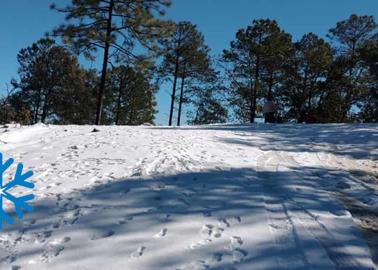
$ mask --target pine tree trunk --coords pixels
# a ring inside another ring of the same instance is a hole
[[[314,85],[313,81],[310,81],[309,89],[309,93],[308,102],[309,112],[313,111],[312,110],[312,101],[313,91]]]
[[[104,49],[104,54],[102,68],[101,79],[99,87],[98,98],[96,117],[96,121],[95,124],[98,125],[101,123],[102,114],[103,106],[104,91],[105,91],[107,67],[109,56],[110,40],[112,29],[112,17],[114,4],[114,0],[110,0],[109,7],[107,22],[107,27],[105,40]]]
[[[177,51],[176,58],[175,66],[174,77],[173,86],[171,98],[170,114],[169,117],[169,126],[173,126],[172,125],[173,116],[174,104],[176,93],[176,88],[178,76],[179,64],[179,55]]]
[[[49,103],[52,90],[48,90],[45,96],[45,98],[42,109],[41,122],[44,123],[45,123],[47,116],[49,107]]]
[[[40,107],[41,98],[41,94],[39,93],[37,100],[37,102],[36,106],[34,110],[34,124],[38,122],[38,115]]]
[[[43,123],[45,123],[47,116],[48,104],[47,106],[47,101],[46,99],[42,110],[41,121]]]
[[[269,83],[268,93],[267,98],[268,100],[272,100],[273,98],[273,72],[270,72]]]
[[[117,100],[117,104],[115,120],[115,125],[119,125],[120,110],[121,104],[121,100],[123,84],[123,78],[121,78],[119,87],[119,91]]]
[[[181,116],[183,100],[184,93],[185,79],[185,73],[184,71],[181,83],[181,89],[180,94],[179,107],[178,111],[177,126],[180,126]]]
[[[250,119],[250,123],[254,123],[255,117],[255,115],[257,95],[259,84],[260,60],[260,56],[258,55],[256,60],[256,64],[254,78],[255,76],[253,91],[252,89],[251,98]]]

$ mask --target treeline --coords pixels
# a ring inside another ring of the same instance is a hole
[[[287,121],[294,119],[299,122],[348,122],[353,121],[378,122],[378,72],[377,68],[378,46],[378,39],[377,26],[372,16],[359,16],[353,15],[348,19],[337,23],[336,27],[329,30],[328,36],[330,43],[313,33],[306,34],[297,42],[292,42],[292,37],[281,29],[275,21],[269,20],[254,20],[252,25],[237,32],[235,41],[231,42],[230,48],[224,51],[221,61],[224,65],[224,69],[229,79],[228,90],[230,102],[236,107],[235,113],[237,118],[243,121],[253,122],[262,102],[272,100],[278,107],[283,119]]]
[[[73,2],[66,7],[51,6],[51,8],[66,15],[66,23],[56,28],[45,37],[19,52],[17,56],[19,66],[17,79],[12,79],[6,95],[0,99],[0,124],[14,121],[24,124],[32,124],[37,122],[63,124],[105,124],[128,125],[153,124],[156,111],[155,95],[160,88],[170,85],[170,106],[167,110],[169,126],[182,124],[184,106],[189,124],[223,123],[227,121],[254,122],[261,114],[263,104],[270,100],[275,104],[280,118],[284,121],[331,123],[344,122],[378,122],[378,30],[373,17],[353,15],[330,29],[326,40],[313,33],[306,34],[297,42],[273,20],[254,20],[251,25],[239,30],[228,48],[219,56],[212,56],[203,36],[191,22],[173,22],[163,19],[164,14],[170,3],[166,0],[82,0]],[[101,63],[101,70],[86,68],[77,60],[80,55],[86,58],[85,63]]]

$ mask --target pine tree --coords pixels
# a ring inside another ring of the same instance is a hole
[[[348,118],[348,113],[350,113],[353,105],[356,105],[364,92],[368,91],[364,82],[364,75],[366,72],[367,67],[365,66],[360,54],[360,50],[364,45],[369,40],[376,34],[377,26],[372,16],[363,16],[351,15],[349,19],[338,22],[336,26],[329,31],[329,36],[335,43],[335,48],[338,53],[338,59],[336,60],[339,64],[340,76],[344,82],[343,84],[338,83],[333,87],[336,91],[335,95],[337,95],[339,100],[335,105],[338,113],[337,122],[345,122]]]
[[[175,29],[170,38],[165,41],[165,50],[164,59],[160,69],[160,74],[165,77],[173,77],[170,112],[169,117],[169,124],[171,127],[173,120],[174,106],[176,98],[178,80],[181,79],[180,93],[178,100],[179,106],[178,110],[177,125],[179,126],[181,122],[182,107],[185,100],[185,89],[189,82],[193,84],[194,80],[198,81],[202,81],[213,72],[210,66],[209,48],[205,44],[203,35],[197,30],[196,26],[188,22],[181,22],[176,25]]]
[[[146,48],[151,52],[156,52],[158,48],[157,42],[160,38],[168,33],[170,29],[170,23],[155,18],[156,14],[162,16],[166,7],[170,5],[170,0],[72,0],[71,4],[64,8],[58,8],[52,4],[52,8],[66,14],[66,19],[68,23],[59,27],[54,30],[54,34],[62,36],[64,42],[68,43],[73,45],[77,52],[83,52],[85,56],[92,58],[94,53],[99,49],[103,51],[103,57],[100,82],[99,83],[95,124],[100,124],[102,115],[104,92],[106,87],[106,83],[108,64],[111,56],[117,56],[126,59],[139,58],[134,53],[134,48],[139,46]]]
[[[148,75],[137,69],[134,67],[120,66],[111,70],[110,75],[111,73],[111,88],[105,102],[106,105],[105,110],[107,113],[108,122],[118,125],[140,125],[145,123],[149,123],[153,124],[156,103],[154,97],[155,90],[149,81]]]
[[[17,58],[20,65],[19,70],[20,81],[17,86],[20,90],[14,98],[21,101],[15,103],[23,104],[22,107],[26,104],[32,115],[32,122],[46,122],[50,117],[56,120],[59,115],[57,115],[57,103],[66,98],[69,94],[79,90],[81,86],[83,72],[78,63],[77,59],[63,47],[56,45],[52,39],[40,39],[40,40],[28,47],[19,51]]]
[[[280,94],[284,101],[284,105],[291,108],[287,116],[289,118],[295,118],[299,122],[306,121],[306,117],[316,112],[323,101],[326,94],[323,84],[327,77],[328,71],[333,60],[333,55],[331,47],[327,42],[311,32],[310,33],[303,36],[300,41],[295,43],[295,50],[289,63],[286,67]]]
[[[280,29],[276,21],[267,19],[265,20],[254,20],[252,24],[245,29],[241,29],[237,32],[235,40],[231,42],[229,50],[224,50],[222,57],[222,61],[230,82],[231,97],[230,104],[236,107],[236,114],[239,119],[243,121],[247,120],[252,124],[255,120],[257,105],[257,100],[262,97],[270,98],[273,94],[273,87],[277,82],[279,73],[281,73],[283,62],[290,53],[291,47],[291,37]]]
[[[270,36],[266,38],[263,44],[263,54],[261,60],[261,83],[260,92],[261,96],[267,100],[274,100],[274,97],[278,88],[279,87],[284,75],[284,68],[287,64],[288,60],[292,55],[294,50],[292,41],[291,36],[280,29],[276,24],[272,23],[267,30],[270,32]]]
[[[225,123],[228,118],[228,111],[222,103],[220,98],[217,95],[217,90],[213,87],[209,87],[199,92],[200,96],[193,102],[195,106],[195,111],[193,119],[189,121],[189,124],[197,125],[212,124]]]
[[[365,77],[365,82],[367,89],[362,96],[362,101],[360,105],[361,109],[361,117],[364,122],[378,122],[378,32],[374,37],[368,40],[365,44],[359,51],[359,53],[364,64],[367,67],[368,71]]]
[[[64,89],[56,100],[55,104],[55,110],[56,118],[54,122],[57,124],[65,124],[88,125],[93,123],[96,110],[96,98],[99,78],[98,78],[96,70],[92,69],[88,70],[77,70],[77,78],[73,81],[69,82],[69,86]]]

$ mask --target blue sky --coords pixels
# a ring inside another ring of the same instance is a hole
[[[287,32],[291,33],[295,41],[305,33],[314,32],[321,36],[325,36],[329,28],[333,27],[336,22],[347,18],[353,13],[360,15],[373,15],[377,20],[378,14],[378,0],[173,0],[173,5],[168,11],[167,17],[176,21],[185,20],[192,21],[205,36],[205,40],[212,50],[212,54],[217,55],[224,49],[228,47],[229,43],[234,37],[237,30],[250,24],[253,19],[266,18],[276,19],[282,28]],[[68,0],[2,0],[0,4],[0,89],[4,89],[5,85],[13,77],[17,77],[17,64],[16,55],[20,49],[29,45],[55,26],[63,22],[63,16],[49,9],[49,4],[53,2],[63,5]],[[158,106],[157,124],[166,124],[168,116],[169,104],[169,97],[167,92],[171,90],[169,85],[164,85],[157,96]]]

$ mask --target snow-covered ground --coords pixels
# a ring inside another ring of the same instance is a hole
[[[0,233],[0,269],[118,269],[229,269],[247,270],[258,269],[374,269],[371,252],[363,235],[341,198],[355,199],[372,213],[378,213],[378,125],[265,125],[250,126],[228,125],[178,128],[156,127],[98,127],[99,132],[92,132],[93,126],[51,126],[37,125],[29,127],[12,126],[0,128],[0,150],[6,158],[12,157],[34,171],[34,211],[26,214],[23,220],[12,226],[5,226]],[[20,196],[25,190],[16,188],[13,193]],[[10,212],[12,207],[9,203],[5,205]]]

